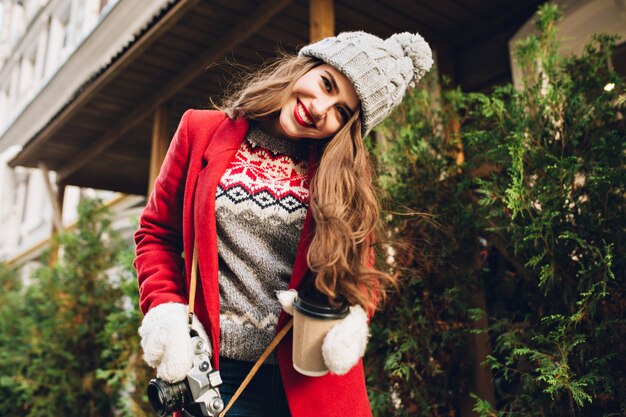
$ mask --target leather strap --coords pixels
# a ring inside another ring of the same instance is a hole
[[[197,276],[198,261],[197,246],[194,241],[194,246],[193,253],[191,274],[190,281],[189,299],[188,308],[188,323],[191,328],[194,313]]]
[[[225,416],[226,412],[231,408],[270,354],[277,346],[291,328],[293,324],[293,319],[290,319],[286,325],[282,328],[250,370],[248,374],[227,405],[224,410],[220,413],[220,417]],[[195,301],[195,297],[197,281],[198,256],[196,243],[194,242],[191,276],[190,281],[188,312],[189,325],[191,328],[194,313]]]

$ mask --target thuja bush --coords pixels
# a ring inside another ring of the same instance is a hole
[[[392,236],[377,236],[378,243],[386,248],[385,255],[392,260],[395,273],[399,275],[400,292],[390,294],[383,310],[377,314],[371,324],[371,336],[366,362],[371,403],[376,416],[453,416],[459,406],[459,394],[466,391],[468,364],[464,359],[467,353],[467,339],[463,329],[468,329],[471,321],[472,295],[476,290],[474,255],[477,251],[477,230],[473,220],[475,216],[462,197],[463,181],[456,158],[460,151],[459,112],[468,104],[465,96],[456,91],[448,91],[438,100],[427,91],[434,91],[435,76],[422,81],[432,87],[410,93],[405,105],[398,109],[379,131],[373,152],[377,156],[378,182],[386,197],[386,216]]]
[[[141,410],[146,408],[144,399],[137,395],[130,378],[142,372],[143,367],[138,361],[136,295],[130,288],[135,286],[133,276],[119,257],[125,254],[128,259],[127,245],[119,239],[111,229],[110,217],[98,200],[84,200],[79,207],[78,227],[57,237],[58,244],[62,249],[57,263],[53,266],[40,267],[28,280],[28,285],[22,285],[17,272],[4,267],[0,277],[3,290],[0,299],[0,415],[44,416],[89,416],[142,415]]]
[[[523,71],[522,87],[502,86],[487,95],[445,91],[437,98],[425,91],[414,92],[381,132],[388,140],[376,146],[380,186],[396,204],[389,212],[391,241],[403,242],[391,264],[400,276],[402,291],[392,297],[383,313],[375,318],[368,359],[372,401],[378,415],[459,415],[459,398],[472,393],[467,378],[468,360],[461,335],[469,332],[472,319],[486,313],[491,350],[484,363],[492,369],[495,404],[476,396],[475,410],[483,416],[614,416],[626,414],[624,321],[626,260],[623,239],[626,228],[626,139],[624,120],[624,82],[611,68],[610,57],[616,38],[605,35],[595,37],[579,56],[564,58],[558,55],[558,39],[555,26],[560,14],[553,5],[543,6],[538,13],[538,33],[518,45],[516,54]],[[481,293],[486,301],[482,309],[471,300]],[[389,393],[396,403],[383,399]]]
[[[624,278],[626,270],[624,235],[626,228],[626,138],[624,125],[623,80],[611,70],[610,59],[615,37],[597,35],[580,56],[564,59],[557,54],[557,34],[555,28],[558,12],[552,5],[542,9],[538,23],[540,34],[521,43],[517,51],[518,60],[527,74],[522,91],[505,88],[498,90],[484,106],[491,112],[473,139],[491,149],[490,159],[498,162],[498,172],[478,182],[483,195],[480,201],[484,208],[484,216],[492,223],[491,232],[507,241],[507,247],[519,264],[508,276],[508,283],[494,281],[490,287],[496,291],[504,286],[517,288],[509,297],[520,307],[518,311],[502,308],[503,293],[491,294],[494,303],[491,329],[495,349],[488,361],[496,375],[502,378],[500,415],[623,415],[626,410],[624,359]]]
[[[139,308],[139,295],[135,272],[132,262],[135,256],[133,244],[125,247],[119,254],[117,258],[117,266],[114,270],[115,275],[119,280],[119,287],[122,293],[121,306],[107,316],[105,324],[100,336],[105,346],[101,354],[107,366],[97,370],[97,377],[106,381],[113,392],[124,394],[116,397],[116,415],[127,417],[146,417],[154,415],[154,411],[149,404],[146,393],[147,385],[150,379],[154,377],[154,370],[148,367],[143,360],[138,329],[143,316]]]

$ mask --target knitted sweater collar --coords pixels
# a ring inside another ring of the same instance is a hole
[[[246,140],[254,147],[260,146],[268,150],[274,154],[284,154],[300,160],[304,160],[308,158],[308,153],[309,147],[307,141],[290,141],[277,138],[269,135],[262,130],[253,122],[251,122],[250,127],[246,135]]]

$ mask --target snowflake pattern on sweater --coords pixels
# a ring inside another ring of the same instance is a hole
[[[222,177],[218,186],[216,198],[226,197],[231,201],[233,210],[254,208],[256,214],[261,218],[276,215],[280,215],[290,217],[301,216],[302,212],[306,212],[309,186],[308,179],[308,165],[306,161],[299,161],[288,155],[283,153],[274,154],[264,147],[253,145],[249,140],[245,140],[228,169]],[[254,205],[246,204],[248,201]]]

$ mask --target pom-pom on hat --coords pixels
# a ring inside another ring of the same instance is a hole
[[[385,40],[366,32],[358,31],[356,32],[344,32],[334,37],[326,38],[306,46],[300,50],[299,55],[317,58],[339,70],[350,79],[361,102],[363,126],[363,136],[369,133],[373,127],[380,123],[390,114],[391,110],[401,102],[407,86],[413,87],[433,65],[431,48],[420,35],[406,32],[395,34]]]

